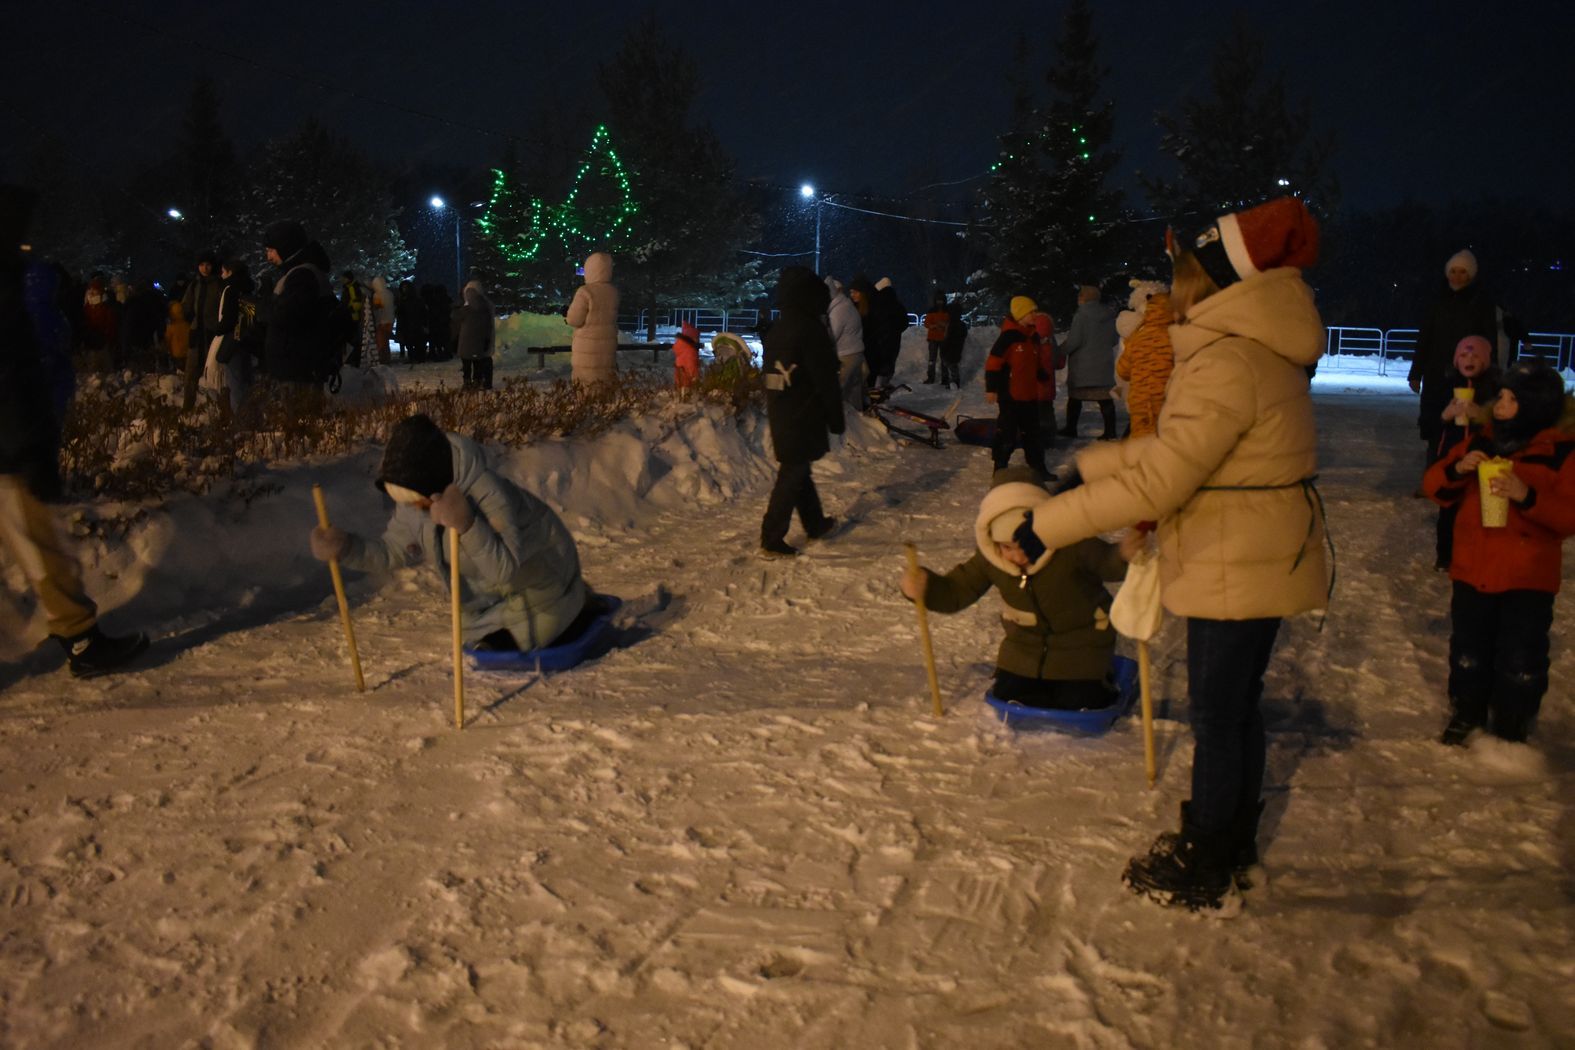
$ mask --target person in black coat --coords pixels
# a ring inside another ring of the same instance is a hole
[[[910,325],[906,308],[901,302],[889,278],[884,277],[875,283],[870,311],[865,321],[865,341],[867,358],[872,344],[875,348],[875,358],[869,361],[872,386],[891,387],[900,351],[902,334]]]
[[[330,371],[337,371],[340,362],[334,359],[338,351],[332,320],[334,302],[326,254],[316,242],[311,242],[299,223],[282,220],[267,227],[264,242],[269,262],[276,266],[280,274],[273,287],[265,339],[264,357],[265,369],[274,382],[303,393],[318,388]]]
[[[61,496],[58,456],[60,437],[59,421],[43,365],[36,331],[27,309],[24,288],[25,261],[18,247],[24,242],[37,196],[22,187],[0,185],[0,553],[21,567],[46,616],[49,633],[64,650],[73,676],[88,677],[115,671],[142,652],[149,643],[145,635],[107,636],[98,627],[96,606],[83,588],[79,567],[73,554],[64,547],[46,502]]]
[[[403,350],[408,364],[424,362],[427,358],[427,329],[426,306],[417,292],[413,281],[407,280],[402,282],[397,293],[395,306],[396,340]]]
[[[775,296],[780,315],[764,336],[763,349],[768,422],[779,469],[762,522],[761,553],[767,557],[793,557],[799,552],[784,541],[795,509],[809,539],[815,540],[833,530],[836,520],[824,513],[811,474],[812,463],[829,452],[829,434],[842,434],[845,428],[837,355],[825,322],[830,295],[824,283],[808,268],[796,266],[783,269]]]
[[[1477,281],[1477,259],[1469,250],[1461,250],[1447,261],[1445,271],[1449,286],[1421,324],[1408,379],[1411,389],[1421,395],[1418,421],[1421,437],[1427,444],[1427,464],[1438,459],[1443,410],[1453,397],[1448,374],[1453,366],[1456,347],[1468,335],[1482,336],[1492,347],[1497,345],[1498,325],[1495,305],[1491,296]]]

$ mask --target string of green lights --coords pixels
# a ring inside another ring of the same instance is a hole
[[[534,260],[549,237],[556,236],[567,252],[588,244],[605,245],[641,210],[634,199],[628,174],[610,141],[610,135],[605,125],[598,125],[585,159],[577,171],[568,193],[561,205],[549,206],[539,198],[532,196],[527,205],[529,221],[522,230],[503,230],[503,204],[514,192],[505,172],[494,168],[491,198],[477,225],[510,262],[518,263]],[[594,168],[598,174],[610,175],[622,194],[620,202],[611,208],[611,220],[604,230],[588,232],[592,222],[609,208],[582,208],[576,203],[585,180]]]

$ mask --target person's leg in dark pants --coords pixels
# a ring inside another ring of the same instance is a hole
[[[1044,477],[1048,477],[1049,471],[1047,466],[1045,446],[1040,425],[1039,402],[1018,402],[1013,405],[1014,412],[1018,415],[1017,428],[1022,442],[1026,463]]]
[[[1016,403],[1003,396],[998,401],[998,416],[994,441],[992,449],[994,468],[998,470],[1007,466],[1019,441],[1018,426],[1020,415],[1014,410]]]
[[[1256,810],[1261,793],[1266,761],[1266,738],[1260,707],[1264,677],[1281,621],[1277,618],[1228,621],[1189,618],[1188,623],[1188,695],[1195,748],[1192,775],[1192,796],[1187,809],[1187,823],[1202,835],[1217,840],[1227,839],[1239,828],[1243,813]]]
[[[1118,436],[1116,426],[1116,413],[1113,399],[1107,398],[1098,402],[1103,420],[1104,430],[1101,436],[1102,440],[1115,440]]]
[[[480,388],[489,391],[493,388],[493,368],[494,362],[491,357],[476,360],[478,376],[477,383]]]
[[[1067,417],[1066,422],[1059,432],[1062,436],[1075,437],[1077,433],[1077,429],[1082,407],[1081,400],[1069,397],[1067,401]]]
[[[769,548],[785,546],[785,539],[794,511],[800,507],[805,485],[810,482],[811,462],[780,464],[776,480],[773,486],[762,523],[761,541],[762,547]],[[815,498],[818,507],[818,494]]]
[[[822,505],[808,465],[806,465],[802,481],[799,487],[794,504],[801,525],[807,534],[814,537],[824,528],[825,522]]]
[[[1485,594],[1468,584],[1455,580],[1452,593],[1448,688],[1452,717],[1441,742],[1461,746],[1470,731],[1486,725],[1495,676],[1495,644],[1501,635],[1499,596]]]
[[[1552,621],[1554,593],[1517,589],[1495,596],[1501,601],[1489,712],[1491,732],[1504,740],[1525,741],[1533,728],[1540,704],[1549,684],[1550,656],[1549,635]]]
[[[928,344],[928,366],[927,373],[924,383],[929,384],[935,383],[937,379],[937,367],[941,343],[932,340]]]

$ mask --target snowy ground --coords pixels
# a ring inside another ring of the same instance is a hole
[[[501,452],[506,470],[564,510],[594,585],[628,597],[672,595],[625,648],[568,674],[467,677],[471,724],[452,729],[447,603],[424,570],[350,587],[368,692],[353,692],[327,573],[305,553],[314,478],[346,527],[376,528],[384,513],[368,483],[377,453],[278,469],[285,491],[245,509],[208,497],[157,508],[120,543],[83,543],[110,626],[147,625],[157,640],[141,672],[76,683],[47,647],[25,654],[40,629],[8,574],[11,661],[0,665],[0,1044],[21,1047],[1289,1047],[1543,1047],[1575,1045],[1575,812],[1570,681],[1575,674],[1575,613],[1566,588],[1556,611],[1554,685],[1532,746],[1441,748],[1448,582],[1431,570],[1431,509],[1410,497],[1420,456],[1410,399],[1398,381],[1324,373],[1316,384],[1323,443],[1322,487],[1339,551],[1340,586],[1327,623],[1288,623],[1269,673],[1270,785],[1263,839],[1271,881],[1233,922],[1208,921],[1138,901],[1118,884],[1123,861],[1173,821],[1191,766],[1179,624],[1156,643],[1161,782],[1148,790],[1134,721],[1096,739],[1012,736],[981,703],[999,630],[991,598],[958,617],[931,617],[947,716],[931,718],[913,611],[895,590],[906,537],[939,569],[963,558],[990,467],[984,449],[900,447],[860,420],[846,450],[815,468],[829,508],[850,524],[791,564],[757,561],[758,522],[770,476],[761,423],[677,412],[599,438]],[[908,403],[939,409],[950,398],[916,382]],[[974,378],[962,411],[987,414]]]

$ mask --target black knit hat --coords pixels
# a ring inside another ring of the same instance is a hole
[[[381,491],[388,482],[425,496],[440,494],[454,480],[452,447],[443,431],[426,414],[416,414],[395,425],[388,441],[376,484]]]
[[[1494,422],[1494,436],[1501,444],[1506,441],[1524,444],[1534,435],[1558,423],[1564,408],[1565,389],[1563,380],[1557,371],[1540,361],[1519,361],[1503,375],[1502,387],[1513,392],[1519,407],[1514,419]]]
[[[274,248],[282,259],[289,259],[307,246],[308,239],[304,229],[298,221],[282,220],[270,224],[265,230],[263,242],[265,248]]]

